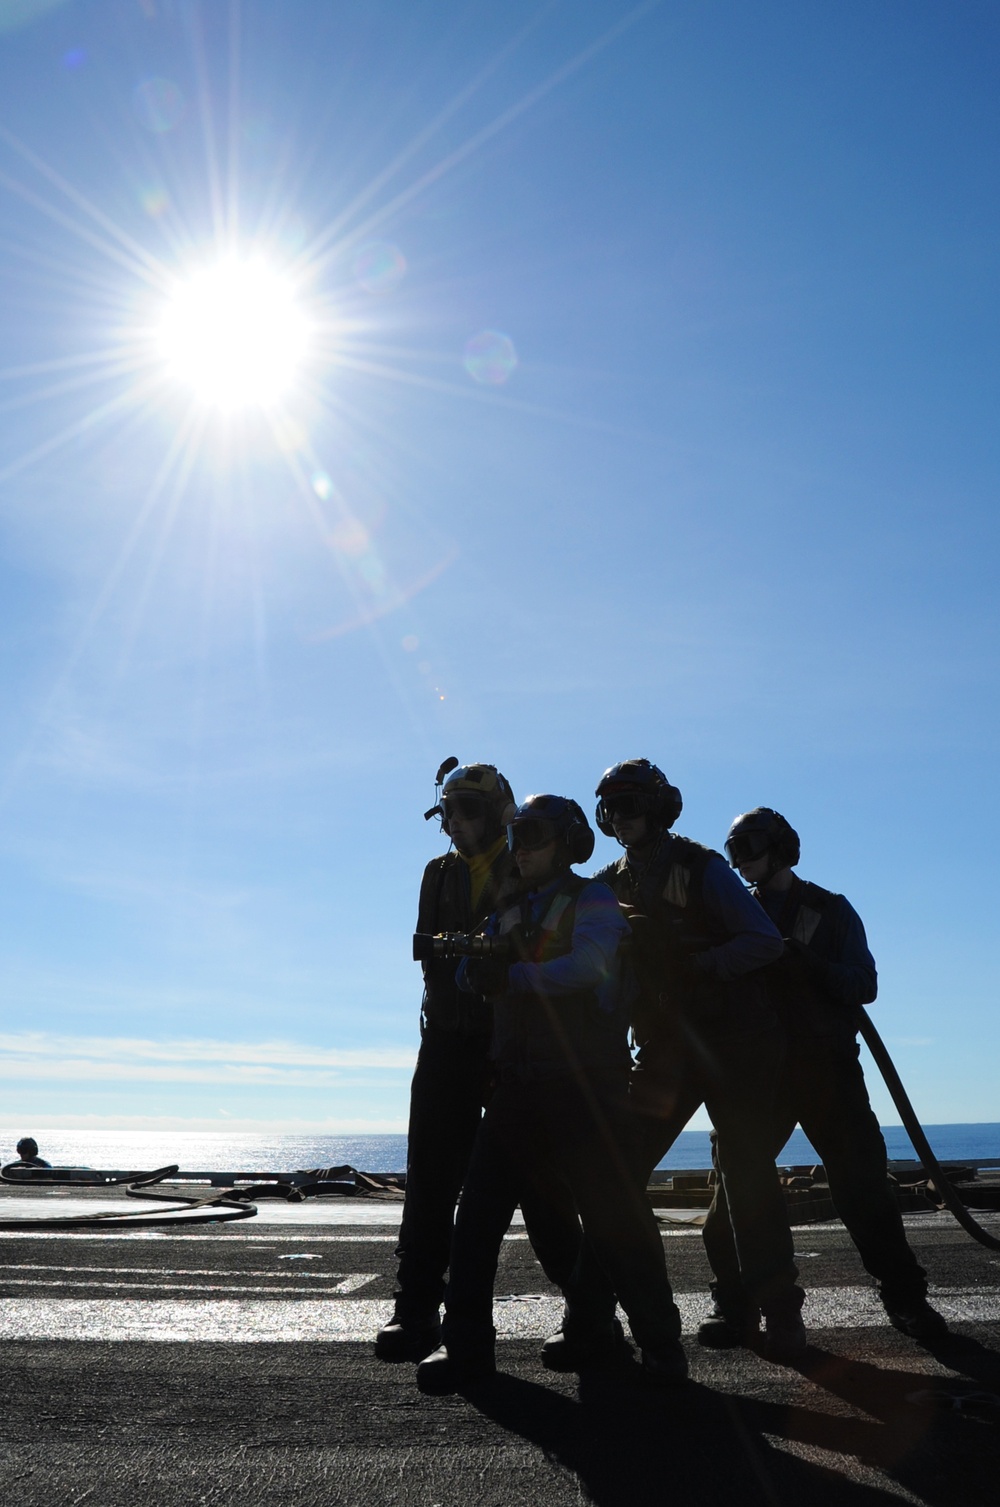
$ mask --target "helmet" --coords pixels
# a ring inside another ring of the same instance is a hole
[[[512,818],[515,802],[510,784],[494,765],[480,763],[472,763],[465,765],[456,765],[445,775],[439,804],[426,815],[440,815],[443,832],[450,836],[448,817],[449,806],[460,801],[469,801],[475,814],[483,813],[486,817],[486,840],[493,841],[502,834],[504,828]]]
[[[599,828],[607,836],[614,836],[611,813],[612,798],[622,795],[630,795],[636,798],[635,810],[630,814],[645,815],[652,822],[664,830],[668,830],[680,815],[683,804],[680,790],[671,784],[659,768],[646,759],[631,759],[615,764],[605,771],[595,791],[598,798],[596,821]]]
[[[561,840],[566,850],[567,865],[587,862],[594,850],[595,838],[582,809],[576,801],[549,794],[539,794],[530,796],[518,806],[507,826],[508,845],[513,852],[518,846],[529,850],[542,847],[555,840]]]
[[[731,867],[738,868],[742,864],[769,855],[771,859],[768,878],[783,868],[796,866],[800,858],[800,841],[797,833],[783,816],[771,808],[759,807],[737,817],[731,826],[724,847]]]

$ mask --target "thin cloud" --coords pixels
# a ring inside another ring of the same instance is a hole
[[[307,1119],[293,1118],[268,1119],[234,1115],[221,1111],[216,1117],[171,1115],[146,1116],[130,1114],[45,1114],[44,1123],[33,1124],[33,1133],[43,1142],[53,1132],[78,1131],[116,1135],[123,1132],[151,1136],[166,1133],[178,1138],[202,1135],[205,1131],[230,1136],[300,1136],[311,1139],[320,1136],[355,1136],[404,1135],[406,1130],[405,1118],[364,1118],[360,1117]],[[0,1144],[7,1142],[12,1145],[23,1129],[22,1122],[0,1126]],[[170,1148],[174,1152],[185,1152],[185,1146]]]
[[[83,1077],[90,1081],[169,1082],[225,1086],[256,1085],[316,1088],[342,1084],[353,1075],[372,1073],[410,1073],[414,1062],[413,1049],[395,1046],[353,1049],[330,1049],[283,1041],[245,1042],[192,1039],[162,1041],[140,1038],[73,1037],[37,1032],[0,1034],[0,1077],[22,1081],[78,1081]]]

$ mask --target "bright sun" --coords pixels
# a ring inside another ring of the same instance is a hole
[[[172,377],[190,387],[204,403],[227,410],[250,406],[267,406],[288,393],[307,351],[309,328],[288,281],[260,260],[238,260],[233,258],[196,273],[176,287],[165,308],[157,329],[157,344]]]

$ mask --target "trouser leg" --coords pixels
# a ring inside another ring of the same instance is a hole
[[[716,1174],[716,1183],[711,1204],[703,1228],[703,1237],[706,1254],[713,1273],[711,1288],[717,1309],[733,1322],[738,1322],[749,1314],[752,1305],[743,1287],[738,1254],[726,1192],[719,1167],[717,1133],[713,1130],[711,1137],[712,1164]]]
[[[717,1133],[717,1157],[723,1188],[709,1212],[704,1231],[709,1261],[731,1275],[731,1253],[727,1228],[730,1220],[742,1287],[751,1302],[766,1312],[801,1303],[787,1211],[775,1164],[774,1131],[775,1094],[784,1051],[783,1035],[776,1029],[745,1037],[736,1036],[716,1042],[717,1077],[706,1087],[706,1104]]]
[[[545,1104],[546,1117],[576,1201],[588,1245],[610,1291],[612,1312],[615,1293],[626,1313],[636,1342],[644,1349],[654,1350],[676,1339],[680,1332],[680,1319],[667,1276],[661,1236],[644,1190],[632,1172],[638,1161],[634,1121],[628,1111],[626,1082],[617,1080],[581,1085],[567,1078],[547,1090]],[[574,1313],[574,1293],[570,1293],[570,1313]]]
[[[412,1084],[408,1130],[407,1182],[397,1251],[396,1314],[405,1324],[435,1318],[443,1295],[457,1201],[482,1116],[482,1102],[487,1066],[488,1041],[484,1035],[467,1036],[427,1027],[422,1038]]]
[[[664,1128],[675,1123],[688,1088],[695,1074],[690,1040],[678,1022],[648,1023],[631,1070],[629,1089],[630,1106],[634,1114],[642,1121],[657,1124]]]
[[[672,1113],[666,1116],[634,1115],[638,1150],[635,1175],[645,1190],[652,1174],[703,1102],[703,1088],[695,1082],[684,1085],[675,1098]]]
[[[573,1193],[565,1175],[550,1155],[542,1155],[540,1151],[530,1165],[522,1168],[520,1203],[528,1236],[536,1256],[549,1281],[565,1291],[571,1284],[579,1262],[583,1240],[583,1234]]]
[[[648,1209],[645,1191],[651,1174],[702,1102],[700,1086],[690,1081],[678,1080],[677,1063],[666,1054],[653,1051],[642,1054],[642,1066],[634,1070],[630,1080],[626,1114],[620,1133],[625,1174]],[[615,1315],[616,1291],[590,1240],[584,1237],[578,1264],[569,1283],[560,1283],[567,1296],[567,1313],[563,1325],[585,1330],[606,1326]],[[662,1072],[663,1080],[662,1093],[657,1081]]]
[[[856,1042],[820,1040],[809,1054],[797,1054],[792,1068],[802,1127],[823,1160],[834,1206],[852,1238],[867,1271],[878,1281],[881,1294],[891,1304],[903,1305],[927,1295],[927,1278],[907,1242],[902,1217],[888,1180],[885,1143],[869,1100]]]
[[[496,1336],[493,1324],[493,1294],[500,1249],[519,1199],[521,1171],[531,1133],[526,1118],[523,1090],[513,1084],[500,1086],[489,1104],[476,1141],[456,1214],[442,1333],[450,1354],[457,1359],[492,1346]]]
[[[718,1133],[713,1129],[711,1136],[712,1160],[716,1175],[715,1192],[703,1232],[706,1254],[713,1272],[712,1292],[719,1310],[737,1320],[751,1316],[754,1307],[743,1285],[738,1254],[726,1192],[718,1162]],[[778,1157],[797,1121],[797,1114],[786,1110],[779,1088],[778,1102],[775,1111],[776,1128],[772,1140],[773,1160]]]

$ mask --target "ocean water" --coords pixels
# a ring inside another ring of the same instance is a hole
[[[15,1143],[23,1135],[32,1134],[39,1143],[40,1155],[55,1165],[80,1165],[105,1169],[148,1170],[175,1163],[185,1170],[290,1171],[346,1164],[367,1172],[402,1172],[406,1165],[406,1137],[401,1135],[353,1136],[259,1135],[250,1133],[138,1131],[74,1131],[21,1125],[11,1129],[0,1128],[0,1155],[5,1163],[16,1159]],[[1000,1161],[1000,1123],[925,1126],[925,1132],[940,1160]],[[684,1131],[661,1163],[661,1167],[679,1170],[705,1168],[711,1163],[708,1131]],[[777,1160],[782,1165],[807,1165],[821,1160],[798,1129]],[[915,1159],[915,1151],[902,1127],[882,1127],[890,1159]]]

